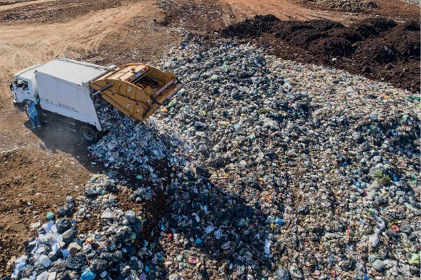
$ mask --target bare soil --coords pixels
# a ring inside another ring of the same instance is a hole
[[[33,234],[30,224],[39,220],[44,221],[47,211],[55,212],[58,206],[63,204],[67,195],[77,195],[93,173],[105,171],[100,165],[91,164],[91,160],[87,154],[86,145],[81,142],[80,138],[58,127],[46,127],[40,132],[32,132],[25,114],[13,107],[8,83],[14,73],[32,65],[49,61],[57,55],[86,60],[104,65],[111,64],[121,65],[127,62],[140,61],[154,64],[170,49],[178,46],[185,30],[210,36],[215,31],[255,16],[272,14],[282,20],[297,20],[330,19],[341,23],[346,26],[378,14],[394,20],[399,24],[411,20],[419,21],[419,8],[401,1],[389,0],[376,0],[380,8],[373,11],[355,13],[341,10],[332,10],[293,0],[221,0],[217,1],[187,0],[116,0],[85,1],[71,0],[17,0],[13,1],[0,1],[0,75],[0,259],[0,276],[10,273],[13,266],[6,265],[11,256],[19,256],[24,250],[25,241]],[[140,207],[133,204],[122,192],[118,197],[126,208]],[[271,33],[265,33],[260,37],[254,37],[264,43],[275,36]],[[89,222],[80,225],[82,231],[90,229]],[[159,215],[159,211],[149,210],[152,215]]]

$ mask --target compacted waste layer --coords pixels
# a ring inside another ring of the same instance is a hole
[[[90,149],[94,161],[100,161],[111,170],[111,174],[95,176],[85,187],[86,191],[74,199],[70,196],[48,223],[33,225],[38,234],[29,240],[25,255],[18,258],[12,278],[47,279],[314,279],[414,279],[419,276],[420,201],[419,126],[420,97],[386,83],[371,80],[336,69],[289,61],[266,55],[263,49],[226,40],[205,44],[199,38],[182,43],[163,59],[161,67],[173,71],[186,86],[146,124],[136,124],[123,115],[102,104],[100,118],[108,127],[109,133]],[[156,225],[146,226],[149,217],[145,210],[125,210],[119,198],[126,193],[124,183],[112,175],[124,170],[136,177],[140,184],[130,190],[130,199],[138,203],[149,202],[152,206],[162,195],[164,200]],[[95,221],[98,230],[78,234],[78,227],[83,221]]]

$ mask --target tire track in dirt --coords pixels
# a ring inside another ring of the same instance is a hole
[[[65,23],[43,24],[39,24],[35,27],[25,24],[4,26],[0,35],[0,63],[5,66],[0,71],[0,76],[10,76],[11,73],[34,64],[43,62],[50,59],[55,55],[65,55],[71,57],[83,55],[96,50],[101,44],[102,40],[108,36],[108,34],[115,32],[123,26],[128,21],[146,9],[150,9],[150,6],[153,1],[146,1],[134,5],[126,6],[104,10],[89,14]]]

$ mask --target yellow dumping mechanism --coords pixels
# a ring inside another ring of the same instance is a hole
[[[177,79],[175,75],[169,72],[164,72],[152,66],[141,64],[127,64],[91,82],[90,86],[96,91],[92,95],[100,94],[106,100],[126,115],[134,119],[141,121],[145,120],[151,115],[168,99],[179,91],[183,85]]]

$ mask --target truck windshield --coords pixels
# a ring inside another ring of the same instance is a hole
[[[14,82],[15,86],[18,88],[28,89],[28,82],[20,79],[15,79]]]

